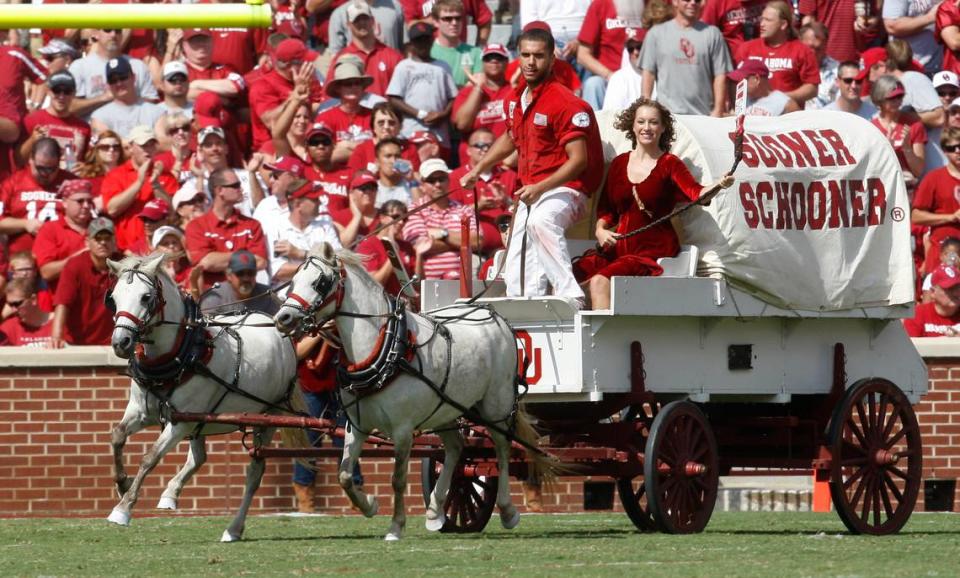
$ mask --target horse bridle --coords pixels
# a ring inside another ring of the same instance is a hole
[[[296,303],[289,306],[302,312],[300,323],[308,333],[315,327],[321,326],[338,313],[344,299],[345,291],[346,268],[341,260],[335,257],[332,262],[315,255],[308,257],[300,267],[297,273],[311,265],[317,267],[321,273],[315,281],[311,284],[311,288],[320,296],[322,300],[312,303],[298,294],[291,288],[287,296]],[[334,311],[324,319],[320,320],[315,318],[316,314],[328,306],[332,301],[335,305]],[[340,274],[336,277],[327,276],[321,264],[325,264],[338,270]],[[305,327],[312,324],[313,327]]]
[[[150,291],[147,303],[147,317],[142,319],[127,311],[117,311],[112,289],[108,291],[104,297],[104,305],[113,315],[114,324],[121,317],[133,322],[134,326],[120,325],[116,327],[125,329],[134,333],[138,341],[142,335],[152,328],[164,323],[164,310],[166,304],[161,287],[155,278],[137,269],[129,269],[127,283],[132,284],[135,278],[139,278],[150,287]],[[150,324],[153,318],[157,319],[156,323]],[[122,274],[118,279],[118,284],[122,279]]]

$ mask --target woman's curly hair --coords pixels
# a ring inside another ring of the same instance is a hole
[[[674,119],[669,110],[657,101],[642,97],[634,102],[616,117],[614,128],[622,131],[636,149],[637,143],[633,128],[637,110],[642,107],[648,107],[656,109],[659,114],[661,123],[664,127],[664,131],[659,139],[658,146],[663,152],[668,152],[675,139]]]

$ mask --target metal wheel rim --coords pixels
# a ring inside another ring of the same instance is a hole
[[[616,480],[619,499],[624,510],[631,521],[640,532],[655,532],[657,527],[649,508],[643,475],[633,477],[623,477]],[[642,431],[638,431],[625,449],[634,454],[642,453],[645,449],[646,442],[652,421],[660,410],[659,404],[652,403],[630,406],[624,413],[622,419],[626,421],[640,421],[644,423],[645,427]]]
[[[828,434],[832,457],[830,490],[834,505],[845,526],[853,533],[884,535],[898,532],[907,522],[915,507],[922,479],[922,446],[919,425],[910,402],[897,386],[885,379],[864,379],[851,386],[835,410]]]
[[[655,419],[646,446],[644,469],[646,495],[652,516],[660,530],[669,533],[700,533],[707,525],[714,509],[719,482],[719,464],[716,440],[704,414],[692,402],[678,401],[666,405]],[[707,469],[700,475],[685,475],[686,465],[691,463],[701,464]],[[666,470],[660,469],[661,465],[667,466]]]

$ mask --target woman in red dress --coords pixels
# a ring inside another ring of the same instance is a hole
[[[574,264],[574,273],[579,281],[588,282],[593,309],[608,309],[610,305],[610,278],[614,276],[658,276],[663,272],[656,259],[676,256],[680,248],[679,240],[670,222],[665,222],[643,233],[624,239],[617,236],[648,224],[672,211],[678,202],[695,201],[712,188],[701,186],[693,177],[682,160],[668,152],[675,137],[673,116],[665,107],[653,100],[640,98],[617,117],[615,128],[622,130],[634,145],[633,151],[619,155],[612,161],[599,205],[595,234],[601,248],[600,252],[586,255]],[[725,175],[718,184],[720,188],[727,188],[735,181],[731,175]]]

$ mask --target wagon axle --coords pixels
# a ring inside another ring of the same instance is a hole
[[[899,452],[890,452],[890,451],[881,449],[876,451],[874,455],[874,461],[876,465],[881,466],[894,465],[899,462],[901,456]]]

